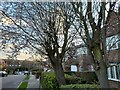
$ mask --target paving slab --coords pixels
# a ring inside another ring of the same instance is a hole
[[[30,80],[29,78],[27,90],[32,90],[30,89],[36,90],[40,90],[39,85],[39,81],[40,83],[39,79],[36,79],[35,75],[30,75]]]

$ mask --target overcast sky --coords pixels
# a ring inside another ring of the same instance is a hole
[[[23,60],[28,59],[31,55],[23,53],[20,53],[20,55],[18,55],[17,59],[19,60]],[[0,51],[0,59],[7,59],[6,53],[2,51]]]

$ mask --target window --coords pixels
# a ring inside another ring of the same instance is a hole
[[[116,35],[106,38],[106,42],[107,50],[111,50],[118,49],[119,42],[118,39],[119,41],[119,36],[117,35]]]
[[[75,65],[71,65],[71,71],[77,72],[77,66]]]
[[[118,43],[118,48],[120,48],[120,39]]]
[[[111,80],[120,81],[120,64],[111,64],[111,65],[108,69],[108,79]]]
[[[116,78],[120,80],[120,67],[118,66],[116,66],[116,72],[117,70],[116,74]]]

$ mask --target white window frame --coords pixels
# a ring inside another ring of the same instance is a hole
[[[75,65],[71,65],[71,71],[76,72],[77,72],[77,66]]]
[[[117,35],[116,35],[106,38],[106,42],[107,50],[114,50],[119,48],[118,44],[119,42],[118,43],[119,36]],[[114,49],[113,45],[115,42],[116,47]],[[111,46],[112,46],[112,47],[111,48]]]
[[[118,64],[110,64],[110,67],[108,69],[108,79],[111,80],[120,82],[120,79],[117,79],[117,73],[116,75],[117,70],[116,72],[116,67],[119,67],[119,71],[120,69],[120,64],[116,65]],[[111,70],[114,72],[112,73],[114,76],[115,77],[111,77]],[[119,72],[119,74],[120,74],[120,73]]]

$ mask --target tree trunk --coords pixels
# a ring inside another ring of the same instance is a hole
[[[99,81],[101,89],[102,88],[110,88],[109,85],[108,79],[107,70],[106,61],[105,63],[104,58],[100,49],[100,46],[95,46],[95,48],[93,50],[95,62],[95,71]]]
[[[110,88],[108,80],[107,69],[106,64],[103,62],[101,62],[100,65],[100,69],[98,70],[96,70],[96,74],[98,78],[100,85],[101,88]]]
[[[75,65],[77,66],[77,72],[81,71],[78,69],[80,69],[80,65],[79,64]]]
[[[57,81],[59,85],[60,86],[66,84],[65,76],[64,75],[64,71],[62,65],[63,64],[58,61],[56,61],[56,62],[53,66],[55,73]]]

